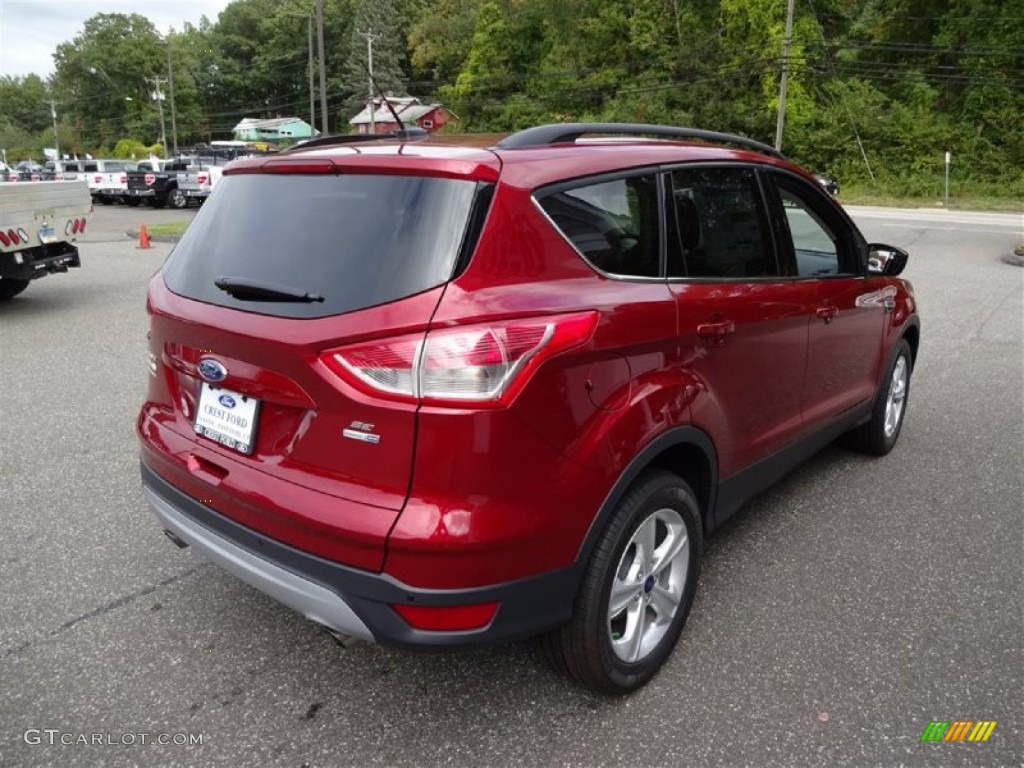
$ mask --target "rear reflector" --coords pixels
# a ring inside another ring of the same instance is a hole
[[[414,629],[433,631],[462,631],[483,628],[491,622],[499,606],[498,601],[480,604],[451,606],[422,606],[403,604],[392,605],[393,609]]]
[[[444,405],[471,404],[483,407],[499,407],[511,402],[542,363],[561,352],[585,343],[593,333],[599,317],[596,311],[572,314],[519,319],[430,331],[425,338],[419,335],[392,338],[331,350],[321,357],[322,362],[337,375],[366,393],[402,400]]]

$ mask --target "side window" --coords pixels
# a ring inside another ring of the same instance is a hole
[[[777,174],[775,176],[783,213],[782,226],[789,231],[782,234],[782,248],[792,260],[798,277],[821,277],[857,273],[856,260],[850,246],[850,239],[843,234],[847,228],[831,209],[827,201],[819,200],[820,191],[801,184],[796,180]]]
[[[661,275],[659,252],[659,220],[657,178],[654,174],[611,180],[549,194],[538,199],[539,203],[561,232],[579,251],[591,265],[608,274],[623,276],[657,277]]]
[[[84,166],[84,172],[98,172],[98,164],[94,163],[86,163]]]
[[[748,168],[709,167],[703,168],[678,169],[672,172],[667,214],[669,225],[669,276],[738,279],[774,277],[780,274],[776,260],[761,194],[755,172]]]

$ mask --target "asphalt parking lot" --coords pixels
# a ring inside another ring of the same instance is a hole
[[[98,207],[81,247],[82,269],[42,279],[0,312],[0,766],[171,765],[393,766],[1020,765],[1024,749],[1024,405],[1023,270],[999,261],[1024,235],[1024,217],[856,209],[854,215],[869,238],[906,247],[923,320],[922,346],[901,441],[891,456],[875,461],[831,447],[754,502],[708,542],[700,589],[680,645],[658,678],[630,698],[607,699],[580,690],[549,672],[528,643],[461,654],[413,654],[362,644],[343,649],[310,623],[165,539],[142,499],[133,422],[146,385],[145,288],[171,246],[140,250],[123,233],[141,222],[179,219],[194,212]],[[921,734],[931,720],[995,720],[998,724],[987,743],[920,743]],[[131,733],[135,744],[60,744],[61,734],[119,740]],[[201,745],[153,744],[160,733],[202,737]]]

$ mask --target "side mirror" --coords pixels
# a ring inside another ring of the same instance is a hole
[[[902,273],[906,266],[909,255],[907,251],[898,247],[879,243],[872,243],[867,246],[869,251],[868,266],[869,274],[896,276]]]

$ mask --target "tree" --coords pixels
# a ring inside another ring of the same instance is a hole
[[[432,4],[425,5],[410,29],[408,41],[413,78],[424,78],[423,86],[428,90],[435,90],[440,86],[453,84],[465,64],[474,32],[477,12],[483,0],[440,0]]]
[[[346,115],[366,104],[368,96],[368,77],[369,55],[366,34],[372,35],[372,76],[383,93],[405,94],[406,75],[403,68],[406,47],[405,40],[400,36],[397,24],[395,4],[392,0],[363,0],[357,7],[350,34],[349,51],[345,64],[343,90],[348,96],[345,102]]]
[[[126,135],[152,140],[160,135],[156,103],[152,99],[153,90],[145,78],[166,77],[167,66],[164,46],[151,22],[140,14],[96,14],[86,21],[82,32],[71,41],[58,46],[55,55],[54,83],[59,106],[80,128],[88,144],[111,143]]]
[[[5,123],[29,133],[36,133],[51,125],[51,118],[47,86],[38,75],[30,74],[24,77],[0,76],[0,123]]]

